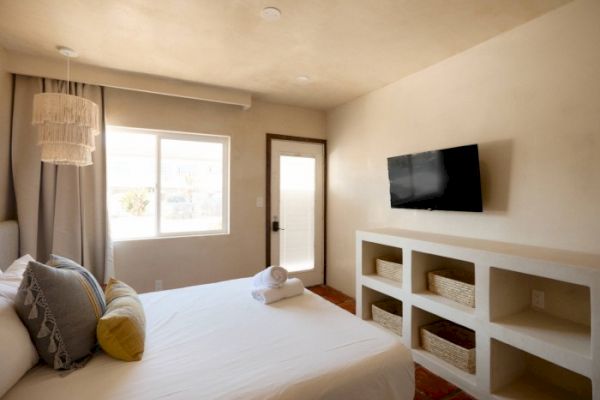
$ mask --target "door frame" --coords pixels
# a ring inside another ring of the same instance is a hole
[[[323,237],[324,241],[323,246],[323,284],[325,285],[327,281],[327,174],[327,141],[322,139],[267,133],[266,136],[266,194],[265,198],[266,212],[265,219],[266,249],[266,264],[265,268],[271,265],[271,146],[273,140],[291,141],[315,143],[323,145],[323,228]]]

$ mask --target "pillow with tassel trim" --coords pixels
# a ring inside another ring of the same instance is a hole
[[[145,317],[143,307],[135,290],[126,284],[113,278],[111,278],[105,290],[107,309],[103,317],[98,321],[97,330],[97,335],[100,346],[107,354],[114,358],[125,361],[136,361],[141,360],[144,351],[145,341]]]
[[[105,299],[99,284],[87,270],[71,260],[51,256],[51,262],[57,267],[53,267],[34,261],[30,261],[24,273],[15,301],[15,309],[29,332],[40,358],[54,369],[67,370],[83,366],[96,348],[96,326],[105,309]]]

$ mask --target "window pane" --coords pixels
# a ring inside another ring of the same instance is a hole
[[[111,233],[113,239],[148,237],[155,236],[156,228],[156,137],[150,134],[132,133],[116,130],[108,130],[107,135],[107,191]]]
[[[280,216],[282,229],[280,237],[280,264],[291,272],[312,269],[314,268],[315,236],[315,200],[316,176],[315,172],[316,161],[313,157],[280,156]]]
[[[217,231],[223,229],[223,143],[167,139],[161,139],[161,233],[193,232],[204,231]]]

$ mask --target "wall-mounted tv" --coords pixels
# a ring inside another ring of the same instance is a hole
[[[482,212],[482,204],[478,150],[477,144],[399,156],[388,158],[388,172],[390,184],[390,192],[391,208],[397,208],[459,211]]]

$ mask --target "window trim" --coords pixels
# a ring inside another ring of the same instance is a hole
[[[145,134],[154,135],[156,140],[156,191],[155,189],[156,212],[154,228],[154,235],[150,236],[146,236],[112,239],[113,242],[118,242],[172,238],[196,237],[201,236],[218,236],[230,234],[230,185],[231,137],[226,135],[221,135],[192,132],[130,127],[117,125],[106,125],[106,131],[124,131],[135,134]],[[161,140],[169,139],[189,141],[223,143],[223,174],[222,179],[223,183],[222,196],[222,229],[216,230],[186,231],[161,233],[161,185],[162,181],[161,172],[162,161],[161,148]],[[108,178],[106,196],[108,197]],[[107,150],[107,163],[108,161],[108,148]]]

